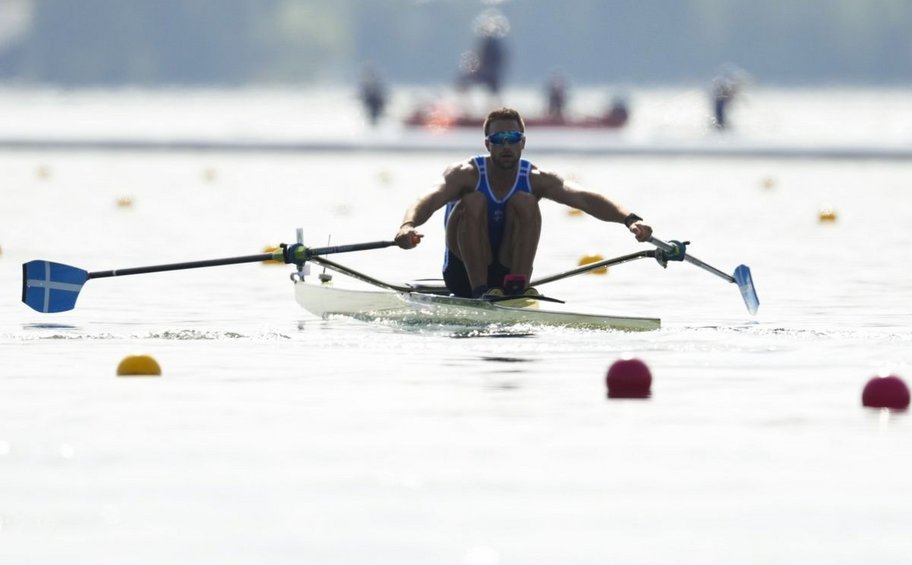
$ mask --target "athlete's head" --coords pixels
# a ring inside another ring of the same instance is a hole
[[[525,145],[524,124],[520,115],[516,110],[509,108],[500,108],[489,113],[484,124],[485,144],[490,153],[492,163],[499,168],[508,169],[514,168],[517,164]]]
[[[484,123],[484,132],[487,137],[492,131],[492,127],[493,123],[500,120],[504,120],[516,122],[518,125],[518,131],[524,132],[524,122],[517,110],[511,108],[504,107],[491,111],[488,115]]]

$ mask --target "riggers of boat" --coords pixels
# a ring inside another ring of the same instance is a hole
[[[640,331],[660,329],[660,319],[654,318],[603,315],[541,309],[538,302],[550,300],[546,297],[504,297],[500,300],[461,298],[430,290],[360,290],[336,287],[330,279],[317,282],[307,281],[296,272],[293,276],[296,302],[306,310],[320,317],[344,316],[370,321],[389,321],[412,325],[434,324],[460,326],[519,325],[540,326],[544,325],[588,329]]]
[[[397,245],[392,240],[323,247],[308,247],[303,244],[302,230],[298,229],[297,244],[283,244],[274,251],[261,254],[104,271],[89,272],[79,268],[44,260],[34,260],[23,264],[22,301],[36,311],[48,313],[72,310],[83,286],[90,279],[199,268],[251,262],[276,261],[296,265],[297,269],[291,275],[298,304],[316,316],[327,317],[338,315],[367,320],[387,320],[402,323],[435,324],[469,326],[512,325],[555,326],[575,328],[644,331],[660,329],[660,320],[656,318],[619,316],[545,309],[540,307],[541,302],[563,302],[546,296],[507,296],[488,299],[474,299],[451,296],[445,287],[412,283],[399,284],[389,283],[342,265],[325,257],[331,254],[380,249]],[[645,258],[654,258],[663,268],[671,261],[686,261],[737,286],[750,313],[755,314],[760,304],[747,265],[739,265],[731,276],[686,253],[687,242],[675,241],[665,242],[652,237],[650,241],[655,248],[600,261],[530,281],[537,289],[549,283],[605,267]],[[329,276],[318,277],[318,282],[306,280],[308,263],[314,263],[372,286],[376,290],[357,290],[334,286]]]

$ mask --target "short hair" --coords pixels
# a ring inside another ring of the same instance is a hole
[[[512,120],[518,122],[520,127],[520,131],[525,131],[524,121],[517,110],[510,108],[505,107],[491,111],[487,116],[484,123],[484,133],[486,137],[489,133],[490,127],[493,122],[499,120]]]

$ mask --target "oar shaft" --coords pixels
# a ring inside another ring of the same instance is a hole
[[[106,271],[90,272],[87,278],[91,279],[170,271],[191,269],[234,264],[275,260],[281,261],[281,251],[278,251],[279,258],[277,260],[274,253],[267,253],[254,255],[186,262],[151,266],[121,269],[115,269]]]
[[[733,277],[715,268],[688,254],[685,254],[684,260],[689,262],[729,282],[734,283],[736,282]],[[648,241],[662,250],[671,253],[675,253],[678,251],[677,247],[654,237],[653,237]]]
[[[696,258],[689,255],[685,255],[685,260],[729,282],[735,283],[735,279],[731,276],[703,262]]]
[[[268,261],[285,262],[284,249],[277,249],[276,251],[254,255],[223,258],[168,264],[93,272],[87,274],[89,279],[131,275],[209,267],[245,263]],[[312,248],[302,246],[294,253],[295,258],[306,261],[313,257],[337,253],[341,253],[384,248],[396,245],[395,241],[376,241],[363,243]]]

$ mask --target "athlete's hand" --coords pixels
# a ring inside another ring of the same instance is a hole
[[[650,226],[639,221],[630,224],[629,231],[635,235],[637,241],[642,242],[646,242],[651,238],[653,230]]]
[[[418,245],[423,237],[423,234],[418,233],[412,226],[402,226],[394,239],[394,240],[399,247],[405,249],[411,249]]]

